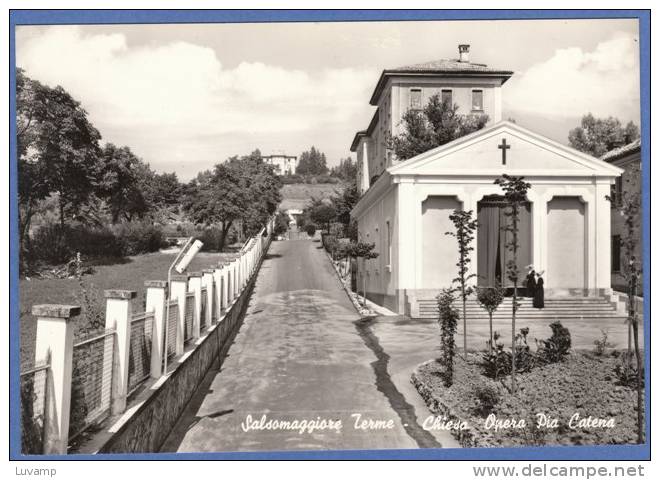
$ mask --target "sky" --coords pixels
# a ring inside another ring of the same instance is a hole
[[[16,62],[31,77],[51,86],[61,85],[82,103],[94,125],[100,130],[104,141],[128,146],[157,171],[175,172],[184,181],[233,155],[246,155],[258,147],[263,154],[282,153],[297,155],[314,145],[326,154],[330,167],[351,154],[349,148],[355,132],[366,128],[375,108],[368,103],[382,69],[446,58],[456,58],[458,43],[471,44],[470,61],[516,72],[502,88],[503,117],[566,144],[569,130],[578,124],[583,114],[618,117],[622,122],[640,122],[638,25],[636,20],[606,19],[598,20],[550,20],[213,24],[18,26],[16,36]]]

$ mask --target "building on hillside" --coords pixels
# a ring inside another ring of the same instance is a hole
[[[611,196],[614,204],[621,200],[623,191],[641,196],[641,139],[631,143],[611,151],[602,156],[601,160],[623,169],[622,175],[616,178],[611,190]],[[621,243],[625,226],[623,218],[616,209],[616,205],[612,205],[611,212],[611,243],[612,247],[611,274],[612,287],[623,292],[627,291],[626,282],[622,274],[624,261]],[[637,221],[639,235],[635,257],[641,262],[642,222],[642,216],[640,211]],[[640,276],[638,287],[638,294],[641,295],[642,289]]]
[[[459,59],[447,59],[383,70],[370,99],[370,104],[377,107],[367,128],[355,134],[350,150],[356,153],[358,166],[358,184],[362,192],[366,191],[377,176],[396,163],[395,155],[387,146],[387,138],[401,133],[400,122],[408,109],[423,109],[432,95],[439,94],[443,100],[459,106],[459,113],[489,115],[489,124],[498,123],[502,119],[501,98],[501,86],[513,75],[512,71],[490,67],[484,64],[470,62],[469,55],[470,45],[459,45]]]
[[[492,113],[492,123],[483,129],[404,161],[389,164],[382,156],[366,155],[365,171],[378,172],[377,178],[361,197],[350,215],[357,220],[359,240],[375,243],[379,258],[358,262],[358,285],[364,285],[368,298],[397,312],[415,317],[420,316],[420,303],[432,301],[442,288],[450,287],[457,274],[455,265],[458,259],[456,238],[444,234],[454,229],[449,217],[454,210],[472,210],[479,221],[470,268],[480,286],[492,285],[497,281],[510,288],[511,284],[506,275],[506,267],[510,254],[506,247],[509,237],[501,228],[509,218],[504,214],[503,191],[493,182],[503,174],[522,176],[531,184],[527,204],[521,214],[519,239],[518,265],[524,276],[528,264],[543,272],[547,297],[585,296],[607,298],[611,295],[610,219],[611,209],[606,197],[622,169],[549,139],[513,123],[501,120],[501,98],[498,87],[512,74],[504,70],[484,71],[476,75],[471,68],[451,76],[452,85],[464,85],[468,95],[479,87],[483,93],[483,107]],[[410,87],[385,70],[371,101],[380,98],[379,91],[388,88],[393,99],[410,94]],[[424,80],[436,88],[448,79],[446,70],[424,76]],[[358,137],[358,153],[370,137]],[[400,100],[397,108],[415,107]],[[486,94],[488,82],[492,82],[490,92]]]
[[[279,175],[292,175],[296,173],[298,162],[297,156],[290,156],[282,154],[275,154],[268,156],[262,156],[263,161],[268,164],[274,166],[275,173]]]

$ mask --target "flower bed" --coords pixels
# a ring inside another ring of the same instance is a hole
[[[510,377],[496,382],[483,375],[480,355],[472,354],[465,359],[458,356],[454,359],[454,384],[449,388],[444,386],[441,365],[434,360],[421,364],[414,372],[411,380],[434,414],[465,422],[466,430],[451,430],[463,447],[553,445],[591,445],[636,443],[636,390],[618,385],[614,369],[620,361],[616,351],[609,355],[598,356],[590,352],[572,352],[561,362],[538,367],[530,372],[516,375],[518,389],[514,396],[509,391]],[[490,390],[491,386],[499,400],[490,412],[484,411],[483,404],[477,399],[476,390]]]

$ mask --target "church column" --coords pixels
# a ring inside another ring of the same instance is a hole
[[[547,207],[548,197],[540,195],[530,199],[532,202],[532,263],[538,271],[546,270],[547,266],[547,244],[548,240],[547,227]]]
[[[476,275],[469,282],[475,286],[478,284],[478,277],[475,277],[478,273],[478,231],[474,231],[474,240],[472,243],[473,250],[471,253],[471,260],[469,267],[468,275]],[[478,207],[479,195],[475,193],[463,197],[459,197],[459,200],[463,202],[463,211],[472,211],[472,218],[476,220],[478,215]]]
[[[400,179],[398,187],[397,209],[399,213],[398,218],[398,230],[397,234],[398,242],[398,268],[399,272],[398,295],[399,313],[411,314],[407,311],[406,298],[406,292],[410,290],[415,290],[416,286],[417,254],[416,241],[416,212],[420,207],[416,205],[415,190],[415,185],[411,179]],[[411,306],[416,306],[416,302],[411,302]],[[410,292],[413,296],[415,292]]]
[[[606,181],[598,180],[595,186],[595,200],[589,205],[594,211],[594,217],[593,228],[590,223],[590,226],[587,237],[587,246],[595,246],[594,262],[595,270],[594,274],[595,280],[594,288],[606,290],[600,293],[611,294],[611,207],[609,202],[605,197],[610,194],[610,184]]]
[[[362,182],[361,189],[363,193],[367,191],[370,187],[369,168],[368,164],[369,160],[368,151],[368,142],[366,137],[363,137],[361,141],[362,145]]]

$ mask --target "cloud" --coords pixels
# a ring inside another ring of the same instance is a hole
[[[631,119],[639,124],[639,54],[637,38],[629,34],[615,33],[611,38],[598,44],[592,52],[575,47],[558,49],[551,58],[533,65],[525,71],[516,73],[504,87],[503,96],[505,109],[544,115],[567,117],[577,117],[589,112],[599,116],[614,116],[627,120]]]
[[[84,35],[77,26],[48,27],[36,35],[27,35],[18,43],[17,62],[32,77],[52,86],[61,85],[82,103],[105,138],[119,143],[131,141],[129,146],[153,165],[178,165],[186,158],[209,167],[219,160],[217,151],[222,151],[228,135],[252,135],[252,148],[259,146],[261,136],[271,139],[275,136],[305,138],[306,132],[322,129],[345,129],[346,119],[364,117],[366,99],[378,73],[365,69],[345,68],[314,71],[287,69],[258,62],[244,62],[231,69],[224,68],[214,49],[182,41],[131,47],[122,33]],[[196,174],[181,166],[182,176],[189,177]],[[344,146],[351,142],[347,133],[342,132]]]

